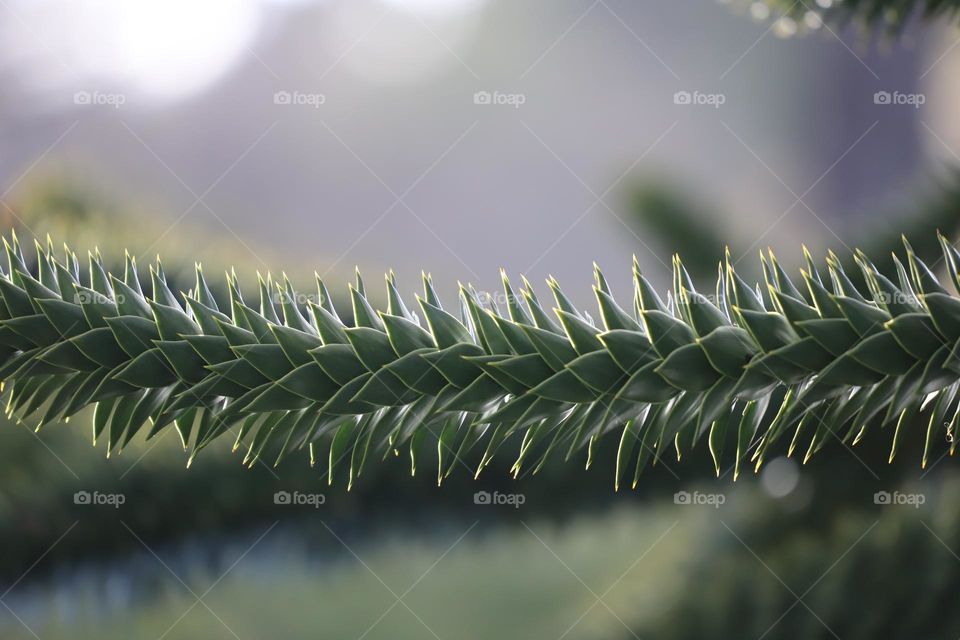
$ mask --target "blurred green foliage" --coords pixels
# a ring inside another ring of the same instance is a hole
[[[628,218],[638,236],[643,237],[653,234],[655,241],[664,252],[680,252],[687,270],[697,282],[708,282],[710,278],[716,278],[718,263],[723,259],[726,243],[734,240],[726,237],[718,222],[718,213],[715,208],[690,193],[689,189],[678,187],[660,179],[650,179],[635,186],[630,195],[628,206],[633,215]]]
[[[917,507],[906,504],[875,505],[869,494],[862,495],[859,508],[836,510],[819,519],[791,512],[782,504],[753,499],[741,515],[729,521],[729,534],[719,536],[705,556],[689,562],[680,598],[656,620],[637,626],[638,636],[678,640],[712,638],[817,639],[821,638],[911,640],[915,638],[953,638],[960,635],[960,614],[952,607],[960,582],[960,561],[956,550],[960,544],[960,512],[955,508],[960,495],[960,480],[955,475],[938,484],[931,479],[893,494],[924,502]]]
[[[674,640],[713,638],[947,638],[960,634],[960,617],[950,607],[960,581],[960,514],[952,507],[960,497],[960,478],[950,472],[898,490],[905,496],[919,490],[925,502],[918,509],[906,504],[875,505],[872,487],[836,497],[836,483],[824,474],[805,471],[795,492],[773,499],[755,481],[699,487],[703,491],[722,491],[723,506],[674,505],[668,499],[604,510],[584,510],[564,520],[524,515],[512,525],[490,527],[491,520],[474,515],[437,520],[379,519],[358,528],[337,521],[326,512],[312,512],[292,529],[287,521],[244,554],[273,521],[235,531],[228,540],[213,539],[217,562],[199,567],[186,546],[157,546],[159,556],[198,595],[217,584],[203,600],[216,615],[200,605],[150,553],[140,549],[119,578],[128,594],[110,605],[104,591],[111,581],[96,572],[74,580],[68,572],[59,573],[57,589],[32,593],[16,589],[10,602],[37,634],[46,639],[145,637],[233,637],[225,624],[242,636],[358,638],[430,638],[424,623],[441,638],[481,639],[507,637],[592,640],[635,637]],[[11,618],[0,622],[2,637],[33,637]],[[390,590],[403,595],[405,606],[396,604]]]
[[[87,180],[81,180],[67,172],[39,173],[16,189],[0,212],[0,224],[9,236],[9,229],[15,229],[28,248],[35,239],[45,245],[47,236],[67,243],[85,263],[88,251],[99,249],[105,259],[118,261],[107,266],[123,268],[123,257],[127,251],[141,261],[149,261],[162,254],[166,273],[173,281],[192,286],[194,265],[202,260],[205,273],[214,281],[220,281],[219,275],[235,268],[244,281],[255,281],[255,271],[268,269],[266,262],[290,269],[292,281],[296,284],[310,284],[313,265],[289,264],[289,257],[240,238],[218,225],[212,228],[197,223],[196,219],[209,219],[209,216],[183,214],[178,217],[169,215],[162,207],[149,205]]]
[[[560,526],[537,517],[514,526],[491,528],[473,518],[426,522],[410,531],[408,518],[359,531],[329,520],[326,512],[310,519],[329,521],[330,531],[318,524],[312,538],[330,544],[327,551],[303,546],[303,536],[288,537],[279,527],[253,545],[270,524],[241,532],[229,545],[221,541],[222,565],[210,568],[182,567],[168,546],[158,553],[204,602],[203,607],[155,558],[144,552],[142,572],[114,577],[132,592],[109,607],[103,585],[111,581],[96,574],[73,584],[62,574],[59,587],[18,601],[19,588],[8,601],[30,628],[43,639],[216,638],[323,638],[328,640],[454,638],[465,640],[512,638],[587,640],[615,637],[625,629],[620,620],[647,617],[668,606],[681,584],[675,568],[692,547],[708,513],[689,509],[679,523],[672,505],[583,513]],[[16,619],[0,616],[0,635],[5,638],[34,638]],[[595,594],[604,594],[604,604],[597,604]],[[373,540],[367,539],[373,529],[379,531]],[[143,594],[145,585],[159,585]]]
[[[887,275],[896,276],[892,253],[903,249],[902,237],[907,236],[918,257],[933,268],[942,267],[942,253],[937,238],[937,230],[954,237],[960,225],[960,169],[952,169],[943,176],[929,179],[912,189],[911,197],[903,200],[910,203],[872,216],[837,221],[841,242],[848,246],[835,247],[845,270],[858,286],[863,284],[861,274],[848,247],[861,249],[872,258],[879,270]],[[647,179],[636,182],[628,196],[628,207],[631,214],[626,220],[641,237],[653,236],[654,241],[666,251],[680,253],[685,266],[696,282],[711,288],[717,277],[717,265],[723,259],[725,246],[730,245],[733,255],[740,255],[748,247],[722,227],[720,222],[728,217],[705,199],[691,194],[688,188],[680,187],[662,179]],[[836,243],[839,239],[830,237],[828,244]],[[749,269],[751,265],[744,261],[743,269]]]

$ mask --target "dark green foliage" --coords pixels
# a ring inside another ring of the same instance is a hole
[[[859,246],[866,255],[872,256],[879,271],[888,277],[896,277],[896,268],[891,254],[901,248],[903,235],[913,238],[912,247],[916,256],[931,264],[940,258],[942,250],[936,234],[941,231],[949,235],[960,225],[960,171],[953,167],[942,177],[927,179],[909,191],[908,203],[902,207],[894,207],[879,216],[874,211],[867,215],[839,220],[844,224],[838,227],[839,241]],[[712,283],[716,275],[715,257],[724,251],[724,237],[729,235],[722,225],[729,214],[710,205],[710,199],[693,197],[688,187],[670,184],[668,180],[648,180],[632,187],[626,223],[634,229],[637,237],[649,242],[648,237],[666,250],[679,246],[683,247],[684,265],[696,284]],[[843,268],[858,287],[864,283],[853,255],[839,255]],[[731,252],[738,257],[750,252],[750,245],[731,245]],[[751,265],[744,265],[747,273],[752,275]],[[838,239],[830,236],[827,242],[836,243]]]
[[[932,491],[893,494],[921,504],[918,508],[908,504],[873,506],[870,494],[829,514],[813,517],[792,512],[781,504],[754,495],[740,506],[749,511],[744,517],[727,514],[704,536],[702,554],[688,566],[679,599],[658,619],[644,624],[622,638],[636,637],[681,640],[709,638],[822,639],[866,640],[875,638],[910,640],[917,638],[952,638],[960,635],[960,615],[952,607],[960,580],[960,564],[955,551],[960,540],[960,522],[956,508],[958,484],[955,478]]]

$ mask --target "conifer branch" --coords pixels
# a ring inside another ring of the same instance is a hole
[[[511,471],[538,470],[552,457],[569,457],[605,437],[619,439],[615,485],[636,484],[643,469],[663,456],[685,454],[699,444],[708,446],[718,473],[724,460],[758,469],[774,450],[800,451],[805,461],[833,440],[856,445],[875,425],[895,424],[889,459],[895,456],[908,425],[927,412],[924,465],[936,447],[954,449],[960,385],[960,305],[905,242],[905,264],[895,257],[896,282],[882,275],[862,252],[854,257],[868,287],[858,291],[832,251],[820,267],[805,250],[806,265],[795,284],[771,253],[761,256],[764,284],[751,287],[738,276],[728,254],[719,267],[716,288],[709,296],[696,291],[678,256],[673,259],[673,289],[661,298],[634,263],[634,297],[629,305],[616,302],[599,268],[595,270],[599,323],[575,307],[551,279],[555,309],[547,310],[526,280],[517,294],[504,273],[504,309],[463,285],[455,309],[444,309],[428,275],[415,308],[402,301],[394,274],[386,275],[388,307],[378,312],[368,301],[360,274],[349,290],[353,321],[343,321],[319,277],[316,295],[305,299],[288,283],[260,277],[257,309],[245,302],[235,275],[228,275],[229,306],[220,307],[198,266],[194,288],[178,297],[169,288],[160,261],[150,268],[151,295],[142,292],[135,260],[128,255],[122,279],[108,273],[99,254],[90,255],[88,273],[82,278],[78,257],[66,247],[62,258],[38,243],[35,268],[29,268],[15,236],[4,242],[9,266],[0,272],[0,373],[10,415],[20,420],[61,421],[93,404],[93,440],[106,439],[108,452],[120,449],[143,430],[149,438],[172,425],[192,457],[215,439],[228,436],[246,450],[244,463],[279,462],[288,452],[304,449],[327,466],[330,480],[345,476],[351,484],[369,459],[409,449],[413,468],[428,446],[438,450],[438,481],[449,475],[469,451],[479,452],[478,474],[508,438],[521,442]],[[945,268],[960,291],[960,253],[940,235]]]

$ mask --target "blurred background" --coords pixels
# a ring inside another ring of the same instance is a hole
[[[697,281],[711,288],[726,245],[744,274],[756,277],[758,249],[769,247],[795,269],[804,243],[816,254],[862,247],[882,265],[905,231],[922,257],[938,263],[935,229],[956,235],[960,222],[959,30],[949,22],[909,23],[899,37],[775,18],[762,3],[505,0],[3,0],[0,4],[0,221],[5,231],[101,251],[116,265],[127,248],[144,263],[161,253],[166,271],[183,284],[198,259],[211,280],[232,264],[251,287],[257,271],[285,272],[302,285],[318,272],[332,285],[345,285],[357,265],[374,282],[391,267],[411,294],[423,268],[448,296],[461,280],[494,291],[500,266],[537,284],[554,274],[574,303],[591,308],[592,262],[600,263],[616,294],[629,297],[632,255],[655,283],[667,284],[671,252],[679,251]],[[733,484],[729,470],[716,480],[705,447],[681,464],[663,460],[631,491],[612,491],[616,442],[603,443],[589,472],[581,458],[511,481],[506,457],[475,482],[467,468],[439,488],[430,469],[411,478],[406,459],[372,466],[353,490],[331,486],[303,459],[246,470],[223,442],[186,469],[177,438],[138,441],[110,460],[91,445],[81,415],[77,426],[0,424],[0,636],[12,638],[372,638],[780,638],[957,637],[960,618],[950,605],[960,583],[960,478],[943,442],[924,470],[919,448],[903,448],[890,466],[882,433],[852,449],[836,444],[808,466],[784,457]],[[123,496],[111,504],[83,504],[83,494]]]

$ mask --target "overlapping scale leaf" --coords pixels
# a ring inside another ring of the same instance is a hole
[[[512,475],[535,473],[551,460],[583,454],[589,466],[601,438],[618,438],[614,486],[636,485],[643,470],[669,457],[681,458],[704,442],[718,472],[760,467],[773,451],[801,452],[806,460],[835,440],[856,445],[875,426],[892,425],[891,460],[920,412],[926,414],[923,464],[956,446],[955,424],[960,413],[960,303],[905,243],[905,257],[887,277],[861,252],[855,255],[866,288],[858,289],[832,252],[821,265],[805,250],[800,277],[792,278],[771,253],[761,256],[765,288],[751,287],[737,274],[729,252],[719,266],[715,291],[698,293],[678,256],[673,259],[672,289],[662,298],[634,263],[633,304],[619,304],[599,267],[595,267],[597,314],[578,309],[553,278],[547,282],[554,305],[544,304],[524,277],[519,290],[502,274],[504,304],[463,284],[453,310],[444,307],[428,274],[414,306],[404,301],[395,273],[386,275],[386,310],[376,310],[359,273],[347,292],[352,321],[343,320],[319,276],[316,297],[299,295],[286,277],[259,276],[256,303],[245,302],[235,273],[227,274],[228,299],[216,300],[198,264],[192,289],[175,294],[159,261],[148,268],[147,288],[142,287],[135,258],[126,255],[123,277],[111,276],[94,252],[82,281],[77,255],[37,243],[35,258],[27,260],[16,236],[3,241],[8,264],[0,272],[0,373],[10,415],[39,424],[65,419],[92,404],[92,437],[117,452],[142,430],[150,438],[169,426],[177,430],[190,459],[217,438],[229,437],[247,465],[275,464],[292,452],[304,449],[328,480],[353,484],[371,460],[406,453],[414,470],[434,459],[438,482],[461,469],[477,474],[509,445],[513,447]],[[960,285],[960,253],[941,236],[945,268],[955,287]]]

